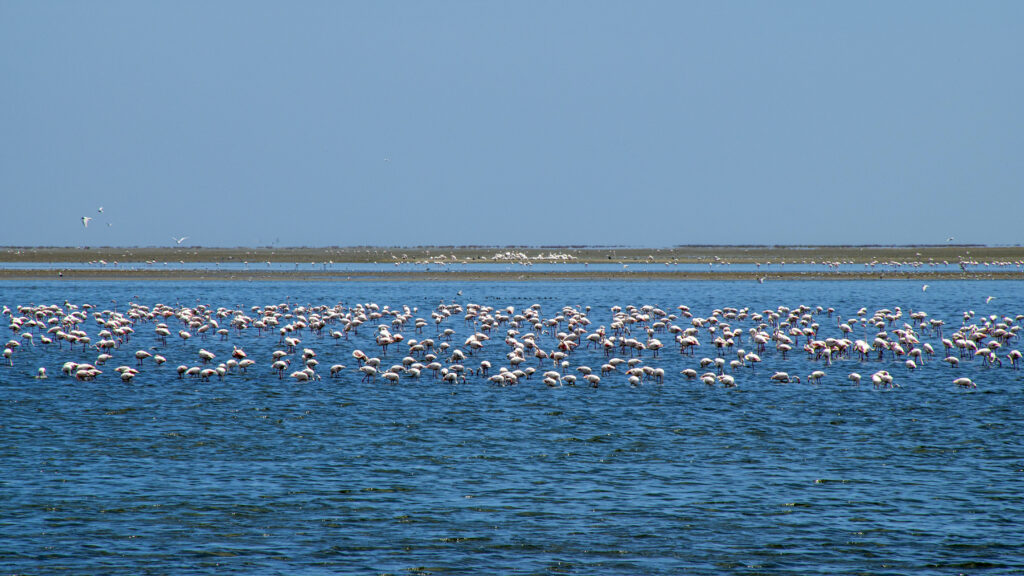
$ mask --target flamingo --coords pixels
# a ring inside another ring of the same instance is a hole
[[[377,370],[374,366],[368,365],[363,365],[358,370],[364,374],[362,381],[365,382],[377,376]]]
[[[285,360],[276,360],[272,365],[272,369],[278,373],[279,379],[283,379],[283,373],[288,367],[291,361]]]
[[[1019,369],[1022,356],[1022,354],[1019,350],[1013,349],[1007,355],[1013,369]]]

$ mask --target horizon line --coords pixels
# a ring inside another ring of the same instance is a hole
[[[945,243],[882,244],[838,244],[680,244],[668,246],[554,244],[533,245],[521,244],[463,244],[375,245],[371,244],[355,245],[265,245],[252,246],[240,245],[231,246],[219,245],[215,246],[201,245],[99,245],[87,246],[55,245],[2,245],[0,249],[7,250],[81,250],[104,249],[169,249],[174,250],[193,249],[216,250],[286,250],[367,249],[499,249],[536,249],[540,250],[555,249],[590,250],[623,249],[634,250],[639,249],[666,250],[695,248],[788,249],[841,248],[991,248],[1020,248],[1023,244]]]

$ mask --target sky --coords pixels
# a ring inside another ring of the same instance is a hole
[[[475,1],[24,1],[0,0],[0,246],[163,246],[187,235],[184,246],[614,245],[656,247],[693,244],[915,244],[1024,242],[1024,2]]]

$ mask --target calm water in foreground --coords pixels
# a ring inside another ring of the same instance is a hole
[[[537,377],[503,388],[477,378],[452,387],[430,377],[361,383],[350,352],[356,347],[379,357],[370,328],[341,343],[304,333],[302,346],[316,349],[324,379],[302,384],[270,371],[270,351],[281,348],[277,335],[234,334],[228,339],[155,342],[152,324],[142,324],[96,382],[77,382],[59,372],[63,360],[93,361],[97,353],[21,346],[11,367],[0,366],[0,572],[40,574],[409,573],[518,574],[809,574],[1024,574],[1024,372],[965,362],[957,372],[935,359],[911,373],[899,361],[844,359],[827,368],[794,353],[787,361],[770,349],[757,369],[736,372],[739,388],[708,387],[678,374],[716,352],[705,334],[696,357],[682,357],[667,335],[661,357],[644,361],[667,370],[666,383],[630,387],[621,374],[603,379],[600,387],[545,387]],[[110,283],[0,283],[0,305],[87,303],[124,310],[127,302],[240,307],[278,303],[413,306],[425,319],[441,300],[522,309],[538,303],[547,317],[567,306],[590,306],[593,326],[610,323],[609,307],[650,304],[674,313],[684,303],[699,317],[721,307],[831,306],[845,319],[862,307],[921,310],[945,321],[947,335],[961,324],[963,311],[1013,317],[1024,312],[1024,282],[934,282],[923,292],[919,282],[785,282],[315,283],[145,283],[131,287]],[[195,364],[199,346],[227,359],[233,345],[243,346],[257,366],[212,382],[177,379],[176,364]],[[146,364],[132,385],[115,380],[113,366],[135,365],[134,350],[154,347],[169,360],[163,368]],[[902,387],[887,391],[849,385],[847,373],[889,370]],[[803,375],[820,368],[829,374],[820,384],[772,384],[767,377],[776,369]],[[505,362],[504,335],[494,334],[483,350],[465,363]],[[572,355],[573,365],[601,366],[603,354],[581,349]],[[449,320],[457,348],[473,329],[460,318]],[[339,361],[350,366],[342,378],[328,379],[326,367]],[[384,355],[384,367],[401,362],[405,346]],[[951,380],[967,375],[978,389],[958,389]],[[815,319],[834,333],[837,321],[820,313]],[[406,338],[436,337],[433,322],[421,336],[405,330]],[[39,366],[48,367],[50,379],[32,379]]]

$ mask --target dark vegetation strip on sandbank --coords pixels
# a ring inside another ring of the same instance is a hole
[[[1014,262],[1024,260],[1024,246],[1009,246],[949,245],[894,246],[681,246],[666,248],[576,247],[522,247],[516,246],[494,247],[472,246],[364,247],[213,248],[207,247],[24,247],[10,246],[0,248],[0,262],[92,262],[102,260],[109,262],[219,262],[334,263],[449,262],[498,262],[518,261],[516,255],[523,254],[532,261],[546,261],[537,258],[553,255],[572,257],[568,261],[581,263],[616,262],[692,263],[725,262],[732,263],[891,262],[954,263],[962,261],[993,262]],[[495,255],[511,253],[511,257],[496,260]]]

